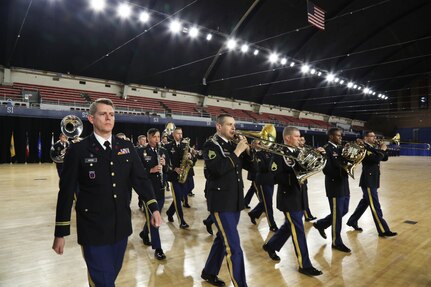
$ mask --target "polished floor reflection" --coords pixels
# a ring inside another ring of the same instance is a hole
[[[239,228],[245,259],[248,286],[431,286],[431,209],[431,157],[399,157],[382,164],[382,180],[379,194],[384,216],[392,230],[399,232],[398,236],[391,238],[378,238],[370,210],[366,212],[358,224],[365,230],[358,233],[344,224],[342,234],[345,244],[352,249],[351,255],[331,250],[330,236],[324,241],[310,223],[305,223],[310,257],[313,264],[324,272],[322,276],[311,278],[298,273],[295,253],[290,239],[279,253],[282,261],[273,263],[262,249],[262,245],[271,235],[265,216],[259,220],[257,225],[252,225],[246,211],[242,212]],[[88,286],[85,264],[76,241],[75,219],[73,214],[72,236],[67,237],[65,254],[59,257],[51,249],[54,226],[58,180],[54,164],[0,165],[0,233],[2,243],[0,249],[0,286]],[[134,233],[130,238],[123,268],[117,281],[117,286],[210,286],[199,278],[214,237],[207,233],[202,221],[207,216],[206,205],[203,193],[204,180],[201,161],[197,163],[195,181],[195,197],[190,198],[191,209],[185,209],[185,219],[190,226],[189,230],[180,230],[176,217],[174,223],[167,222],[166,213],[161,213],[165,223],[160,229],[163,248],[168,259],[157,262],[150,247],[144,245],[138,235],[144,221],[143,213],[138,209],[137,198],[134,194],[132,205]],[[329,214],[329,205],[325,196],[322,173],[309,179],[309,194],[311,209],[314,215],[320,218]],[[358,186],[358,180],[350,180],[351,195],[349,216],[357,204],[362,194]],[[219,275],[220,279],[230,282],[227,268],[224,264]],[[279,226],[283,223],[283,214],[276,209],[274,218]],[[171,192],[166,192],[167,197],[164,212],[172,201]],[[404,223],[407,219],[418,223],[414,224]],[[360,177],[360,166],[356,172],[356,178]],[[254,196],[251,206],[258,202]]]

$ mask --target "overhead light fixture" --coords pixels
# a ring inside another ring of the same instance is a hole
[[[229,50],[232,50],[236,48],[237,44],[237,43],[235,39],[229,39],[226,44],[226,45]]]
[[[199,34],[199,31],[197,27],[192,27],[191,29],[190,27],[189,33],[188,31],[190,37],[192,38],[196,38]]]
[[[206,37],[206,40],[209,41],[211,40],[213,36],[211,35],[213,34],[208,33]]]
[[[335,77],[334,80],[335,83],[338,83],[340,79],[337,77]]]
[[[282,65],[286,65],[287,61],[287,59],[286,58],[282,58],[280,62]]]
[[[175,34],[179,33],[180,32],[182,27],[181,23],[177,20],[173,20],[170,24],[169,27],[170,31]]]
[[[295,66],[295,62],[291,62],[290,65],[290,67],[294,67]]]
[[[309,72],[310,68],[310,66],[306,64],[304,64],[301,68],[301,72],[305,74]]]
[[[269,61],[272,63],[276,63],[277,62],[279,58],[277,54],[275,53],[271,53],[269,57]]]
[[[121,3],[118,7],[117,14],[120,18],[125,19],[129,18],[132,12],[131,7],[129,4],[125,3]]]
[[[91,0],[90,3],[90,7],[94,10],[98,12],[103,10],[104,9],[106,5],[106,1],[104,0]]]
[[[333,82],[335,78],[334,74],[330,73],[326,75],[326,81],[329,82]]]
[[[353,88],[356,89],[357,87],[356,83],[355,85],[354,83]]]
[[[340,80],[339,84],[341,84],[341,86],[344,82],[344,80]]]
[[[249,50],[249,46],[247,44],[243,44],[241,47],[241,52],[245,53]]]
[[[145,11],[141,13],[139,17],[139,21],[142,23],[144,23],[148,22],[150,18],[150,14],[147,12]]]
[[[255,49],[253,53],[256,57],[259,53],[259,50],[257,49]]]
[[[323,73],[319,71],[317,74],[319,76],[323,75],[321,74]]]
[[[313,76],[316,72],[316,71],[313,67],[310,71],[310,72]]]
[[[348,88],[352,88],[354,85],[354,83],[352,82],[348,82],[347,86]]]
[[[364,95],[365,94],[368,94],[370,92],[369,88],[365,87],[363,90]]]

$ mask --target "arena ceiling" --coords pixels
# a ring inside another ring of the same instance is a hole
[[[414,93],[411,87],[428,91],[431,62],[431,0],[353,0],[313,0],[314,4],[326,11],[325,31],[319,30],[307,22],[307,0],[197,0],[135,0],[127,2],[132,6],[132,16],[124,20],[117,16],[116,8],[122,1],[106,0],[106,8],[99,13],[92,10],[88,0],[2,0],[1,5],[0,65],[8,67],[20,67],[114,80],[126,83],[135,83],[218,96],[360,119],[376,113],[386,115],[398,109],[403,95]],[[169,32],[169,22],[179,19],[184,27],[177,35]],[[349,81],[377,92],[373,95],[345,86]],[[227,51],[225,43],[228,38],[235,38],[239,46],[234,51]],[[303,74],[300,69],[304,63],[317,70],[315,74]],[[343,84],[325,81],[327,73],[334,73]],[[145,23],[139,22],[138,15],[143,11],[149,11],[150,19]],[[188,33],[194,25],[199,28],[199,36],[193,40]],[[268,56],[275,52],[279,57],[277,63],[269,63]],[[250,50],[243,54],[239,48],[246,42]],[[389,96],[387,100],[378,99],[379,93]],[[214,35],[210,41],[205,40],[208,33]],[[286,58],[286,65],[281,64],[281,58]],[[259,50],[258,56],[253,54],[255,49]],[[296,66],[289,67],[292,60]]]

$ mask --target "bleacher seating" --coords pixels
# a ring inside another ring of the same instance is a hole
[[[166,100],[161,100],[161,103],[166,106],[169,111],[173,114],[186,115],[200,116],[200,112],[197,109],[197,104],[195,103],[182,102],[178,101]]]
[[[14,86],[19,88],[31,91],[38,91],[41,98],[41,102],[54,103],[61,103],[59,102],[67,103],[71,103],[83,105],[88,105],[84,99],[80,95],[80,93],[87,93],[90,97],[95,96],[97,97],[98,92],[86,91],[82,90],[62,88],[38,85],[19,83],[14,83]]]
[[[18,88],[14,86],[6,86],[0,85],[0,96],[2,100],[6,100],[10,99],[14,101],[22,101],[22,96],[21,89]]]

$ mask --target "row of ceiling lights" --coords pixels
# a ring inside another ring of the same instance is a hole
[[[313,67],[305,63],[301,65],[300,70],[303,74],[309,74],[313,76],[315,75],[320,77],[324,77],[327,83],[343,85],[349,89],[354,89],[362,92],[367,95],[376,95],[380,99],[388,100],[388,96],[376,92],[370,88],[341,78],[330,72],[320,71]],[[169,29],[172,33],[177,34],[181,32],[185,33],[191,38],[197,38],[201,34],[199,29],[197,26],[185,27],[180,21],[175,19],[170,22]],[[293,67],[300,61],[290,61],[290,64],[286,57],[282,57],[274,52],[269,54],[268,59],[271,64],[280,64],[283,66],[288,66]],[[240,47],[238,44],[238,40],[230,37],[225,44],[227,49],[234,52],[239,46],[239,50],[243,53],[247,53],[251,50],[248,44],[244,42]],[[132,6],[126,3],[120,3],[117,9],[117,14],[119,18],[126,19],[132,17]],[[103,11],[106,7],[106,0],[90,0],[90,6],[94,11],[99,12]],[[149,22],[151,16],[149,12],[144,11],[140,13],[138,18],[141,23],[145,23]],[[204,36],[207,41],[211,41],[213,37],[212,33],[208,33]],[[252,53],[255,57],[260,53],[260,49],[253,49]]]

